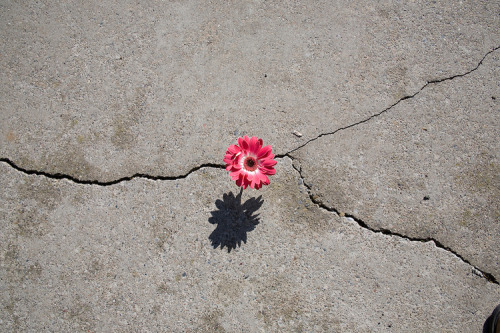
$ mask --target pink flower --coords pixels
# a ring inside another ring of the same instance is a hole
[[[263,147],[263,140],[256,137],[249,138],[246,136],[238,138],[238,145],[230,145],[224,158],[226,165],[226,170],[230,171],[230,175],[237,185],[245,189],[249,184],[251,188],[259,189],[263,186],[271,183],[266,175],[274,175],[276,171],[273,166],[278,162],[273,159],[275,156],[270,145]]]

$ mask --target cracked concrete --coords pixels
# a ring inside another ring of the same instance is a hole
[[[0,73],[0,203],[0,331],[282,331],[351,332],[478,331],[500,298],[498,161],[500,29],[498,1],[418,1],[406,3],[334,1],[296,2],[148,2],[55,3],[44,1],[26,4],[7,1],[0,4]],[[262,136],[278,156],[277,175],[260,191],[247,190],[240,194],[221,164],[226,147],[243,134]]]
[[[213,233],[215,226],[207,221],[210,216],[238,213],[238,206],[230,205],[230,198],[222,195],[238,191],[224,171],[211,168],[199,170],[182,180],[160,181],[138,179],[109,186],[78,185],[69,181],[23,174],[2,163],[1,182],[7,190],[2,192],[1,250],[2,254],[2,299],[10,311],[2,311],[3,330],[57,330],[124,331],[137,329],[155,331],[301,331],[430,331],[439,326],[457,332],[477,331],[500,295],[500,287],[477,275],[473,268],[452,254],[429,243],[412,242],[402,238],[374,233],[359,226],[351,219],[327,212],[312,204],[298,174],[293,169],[289,158],[280,159],[274,183],[258,192],[264,203],[254,212],[258,223],[246,235],[247,241],[232,251],[213,249],[208,235]],[[238,226],[224,229],[221,241],[239,236]],[[242,204],[255,196],[255,192],[243,192]],[[228,209],[216,204],[216,200],[224,200]]]
[[[486,53],[475,67],[468,71],[463,73],[455,74],[451,76],[447,77],[426,82],[418,91],[411,95],[404,96],[391,105],[385,109],[379,112],[359,121],[337,129],[331,132],[323,133],[320,134],[288,152],[282,155],[291,157],[290,154],[312,142],[324,136],[332,135],[339,131],[347,129],[353,127],[371,120],[374,118],[379,116],[390,110],[397,105],[403,101],[407,99],[413,98],[430,85],[439,83],[468,75],[478,69],[481,64],[483,63],[484,59],[494,52],[500,49],[500,45],[491,50]],[[495,101],[495,96],[491,98]]]
[[[106,186],[114,185],[123,182],[132,180],[138,178],[142,178],[152,180],[175,180],[182,179],[186,178],[190,174],[200,169],[209,167],[214,168],[225,169],[225,165],[209,164],[204,164],[197,166],[190,170],[184,175],[172,176],[156,176],[145,174],[134,174],[134,175],[108,181],[88,180],[83,180],[70,175],[58,173],[52,174],[44,171],[34,170],[25,169],[20,167],[10,160],[5,158],[0,158],[0,162],[3,162],[7,164],[18,171],[31,175],[37,175],[47,177],[53,179],[66,179],[78,184]]]
[[[105,2],[93,4],[39,2],[35,4],[21,5],[11,1],[4,2],[0,16],[1,55],[0,68],[4,78],[0,83],[0,131],[1,137],[0,156],[9,159],[21,168],[70,175],[76,179],[106,182],[136,174],[173,177],[184,174],[202,163],[220,164],[220,152],[239,135],[248,134],[266,138],[281,155],[322,133],[327,133],[364,119],[383,110],[403,97],[414,93],[427,82],[470,70],[500,39],[498,18],[499,4],[491,1],[435,2],[418,1],[400,4],[342,1],[287,2],[279,5],[262,1],[242,3],[184,1],[167,3],[151,0],[138,3],[127,1],[110,5]],[[304,134],[299,138],[291,133],[296,130]]]
[[[396,232],[392,230],[381,228],[371,227],[366,223],[360,219],[348,213],[338,211],[338,210],[325,204],[318,195],[314,194],[310,185],[304,182],[304,178],[302,175],[302,171],[299,165],[293,167],[300,175],[301,182],[305,185],[311,201],[319,207],[343,217],[347,217],[353,220],[361,227],[369,230],[375,233],[379,233],[403,238],[407,240],[419,242],[432,242],[438,247],[452,253],[466,263],[472,266],[478,275],[485,278],[492,283],[499,284],[496,279],[491,273],[485,272],[473,265],[466,259],[452,249],[444,245],[436,239],[430,237],[424,238],[413,237]]]
[[[498,103],[495,97],[500,95],[500,88],[496,83],[500,74],[499,68],[499,51],[495,51],[485,58],[484,63],[470,74],[429,86],[413,98],[402,101],[388,112],[373,119],[329,136],[324,136],[291,154],[302,167],[302,173],[316,200],[328,207],[357,217],[373,229],[381,229],[419,239],[435,239],[498,279],[500,275],[500,246],[496,236],[500,234],[499,213],[499,192],[500,184],[498,164],[500,148],[498,141]]]

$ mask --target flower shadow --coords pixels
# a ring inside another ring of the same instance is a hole
[[[255,229],[256,225],[260,223],[259,218],[259,214],[254,214],[262,205],[264,201],[260,195],[258,198],[250,198],[245,203],[241,204],[242,190],[236,197],[231,191],[223,195],[223,200],[218,199],[215,203],[217,210],[211,212],[212,216],[207,220],[212,224],[217,224],[216,229],[210,234],[209,238],[214,249],[220,246],[221,250],[226,246],[228,252],[236,248],[241,246],[241,242],[247,243],[247,233]]]

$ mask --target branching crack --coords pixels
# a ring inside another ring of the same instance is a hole
[[[53,173],[23,168],[17,165],[12,161],[6,158],[0,158],[0,161],[7,164],[18,171],[30,175],[36,175],[58,180],[65,179],[79,184],[105,186],[109,186],[139,178],[154,180],[177,180],[186,178],[192,173],[204,168],[226,169],[223,164],[206,163],[202,164],[191,169],[185,174],[177,176],[154,176],[146,174],[137,173],[131,176],[125,177],[110,181],[84,180],[78,178],[70,175],[59,173]],[[429,86],[468,75],[478,69],[487,56],[499,49],[499,45],[485,54],[475,67],[467,72],[440,79],[431,80],[424,84],[418,91],[411,95],[404,96],[387,108],[364,119],[355,123],[337,129],[331,132],[322,133],[284,154],[276,154],[276,158],[281,158],[288,157],[294,162],[294,158],[291,153],[324,136],[332,135],[338,132],[367,122],[387,112],[400,103],[405,100],[413,98]],[[498,285],[499,283],[492,274],[485,272],[473,265],[459,254],[452,249],[444,245],[440,242],[432,238],[420,238],[407,236],[384,228],[376,229],[369,226],[362,220],[350,214],[342,214],[344,216],[353,219],[359,226],[372,232],[406,239],[410,241],[423,242],[433,242],[436,247],[443,249],[451,253],[472,267],[474,273],[490,282]],[[307,190],[311,202],[318,206],[318,207],[327,211],[341,216],[340,212],[335,208],[326,206],[322,201],[312,194],[311,188],[305,181],[300,167],[292,163],[294,169],[298,172],[301,179]]]
[[[315,137],[307,141],[299,146],[284,154],[279,154],[275,157],[282,157],[287,156],[295,151],[324,136],[332,135],[338,132],[367,122],[387,112],[400,103],[405,100],[413,98],[416,96],[426,88],[431,85],[436,84],[447,81],[457,78],[466,76],[477,70],[483,62],[487,56],[499,49],[500,49],[500,45],[491,50],[485,54],[475,67],[468,71],[467,72],[440,79],[436,79],[429,81],[422,86],[418,91],[411,95],[404,96],[391,105],[385,109],[379,112],[372,115],[367,118],[352,124],[337,129],[331,132],[322,133]]]
[[[125,177],[110,181],[87,180],[83,180],[70,175],[58,173],[50,173],[42,171],[21,168],[13,162],[5,158],[0,158],[0,162],[5,163],[20,172],[31,175],[37,175],[59,180],[64,179],[69,180],[75,183],[88,185],[109,186],[117,184],[125,181],[129,181],[138,178],[153,180],[175,180],[184,179],[194,172],[204,168],[208,168],[225,169],[224,165],[221,165],[209,163],[202,164],[191,169],[185,174],[177,176],[154,176],[146,174],[137,173],[131,176]]]
[[[443,249],[451,253],[473,268],[473,273],[489,281],[490,282],[498,285],[499,283],[493,275],[478,268],[472,264],[458,253],[452,249],[433,238],[424,238],[412,237],[383,228],[378,229],[370,227],[362,220],[353,215],[345,213],[341,213],[333,207],[330,207],[326,205],[314,195],[313,196],[311,186],[306,183],[300,167],[296,163],[292,163],[293,168],[297,171],[303,184],[306,188],[311,202],[320,208],[340,216],[344,216],[353,220],[361,227],[376,233],[380,233],[386,235],[403,238],[410,241],[421,242],[433,242],[436,247]],[[294,160],[293,156],[287,155],[293,162]]]
[[[156,176],[140,173],[110,181],[88,180],[83,180],[71,175],[59,173],[53,173],[42,171],[22,168],[7,158],[0,158],[0,162],[4,162],[13,168],[23,173],[30,174],[39,175],[54,179],[65,179],[80,184],[106,186],[114,185],[119,183],[137,178],[142,178],[152,180],[173,180],[184,179],[192,173],[203,168],[210,168],[225,169],[224,165],[212,163],[205,163],[195,167],[190,170],[185,174],[177,176]],[[291,153],[324,136],[332,135],[338,132],[358,125],[369,121],[385,113],[403,101],[414,97],[424,90],[427,86],[465,76],[477,70],[487,56],[500,48],[500,45],[486,53],[474,68],[464,73],[458,74],[448,77],[429,81],[414,94],[403,97],[385,109],[377,113],[372,115],[365,119],[330,132],[320,134],[297,147],[283,154],[276,154],[276,158],[282,158],[286,156],[290,157]]]

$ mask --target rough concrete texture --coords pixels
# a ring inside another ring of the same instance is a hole
[[[278,174],[270,186],[260,191],[245,191],[240,202],[234,199],[239,191],[222,170],[203,168],[178,181],[156,181],[137,179],[110,186],[85,185],[21,173],[2,163],[0,182],[6,190],[2,191],[1,266],[2,331],[120,331],[225,331],[229,332],[290,331],[322,332],[327,331],[420,331],[477,332],[500,296],[500,287],[488,281],[469,265],[448,251],[436,247],[433,242],[416,242],[367,230],[348,218],[341,218],[312,204],[298,173],[293,169],[290,158],[283,158],[277,166]],[[212,249],[213,241],[225,247]],[[232,252],[226,250],[233,243],[237,245]],[[228,227],[228,219],[235,223]]]
[[[500,301],[499,130],[500,1],[251,1],[39,1],[26,3],[7,0],[0,5],[0,331],[93,332],[274,332],[479,332],[488,315]],[[265,189],[240,192],[221,165],[226,148],[244,134],[260,136],[279,154],[277,173]]]
[[[478,69],[464,76],[429,85],[414,97],[403,101],[378,117],[361,124],[315,140],[292,154],[302,168],[302,175],[315,201],[331,209],[357,217],[373,229],[382,229],[420,239],[434,239],[455,251],[468,261],[500,280],[500,142],[499,138],[500,94],[500,49],[487,55]]]
[[[404,96],[415,94],[427,81],[445,78],[472,69],[486,53],[499,44],[500,30],[498,1],[421,1],[383,2],[342,0],[338,1],[271,2],[267,1],[112,1],[46,1],[28,2],[2,1],[0,9],[0,70],[2,77],[0,84],[0,156],[10,159],[22,168],[67,174],[79,179],[108,181],[138,173],[168,176],[182,175],[201,164],[220,163],[220,154],[237,136],[245,133],[266,138],[281,155],[317,136],[362,120],[388,107]],[[304,135],[298,139],[292,131],[298,131]]]

